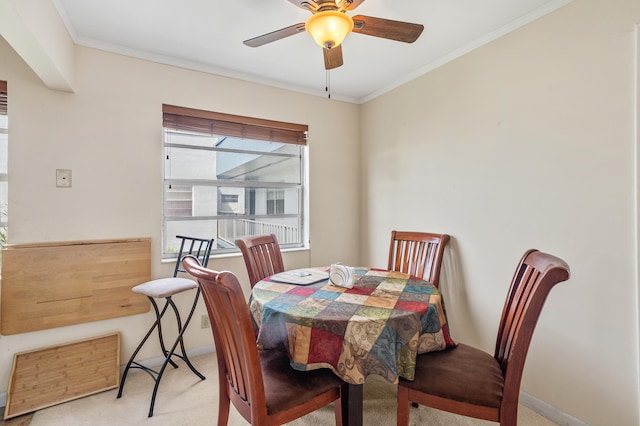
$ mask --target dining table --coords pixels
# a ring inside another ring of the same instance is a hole
[[[283,349],[289,354],[291,367],[302,372],[327,367],[347,383],[346,394],[342,396],[343,410],[343,424],[351,426],[362,426],[363,388],[367,376],[376,374],[393,383],[397,383],[400,376],[413,381],[417,354],[448,349],[456,345],[449,332],[444,301],[438,288],[427,281],[404,273],[367,267],[354,267],[351,286],[334,285],[329,278],[329,266],[288,271],[286,275],[295,279],[287,280],[272,276],[255,283],[248,303],[256,328],[259,349]],[[305,282],[294,278],[313,275],[320,277],[313,281]]]

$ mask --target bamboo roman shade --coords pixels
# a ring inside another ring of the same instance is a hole
[[[8,104],[7,95],[7,85],[6,81],[0,81],[0,114],[3,115],[7,115],[7,102]]]
[[[306,145],[306,137],[308,126],[304,125],[246,117],[167,105],[163,105],[163,127],[176,130],[206,134],[284,143],[302,145]]]

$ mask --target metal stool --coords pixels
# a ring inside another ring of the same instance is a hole
[[[146,372],[154,379],[155,383],[150,405],[148,416],[153,417],[155,400],[160,381],[167,365],[171,364],[175,369],[179,367],[173,360],[174,356],[183,360],[187,365],[202,381],[206,378],[191,363],[185,351],[183,340],[183,335],[194,313],[200,294],[200,290],[196,282],[190,279],[178,277],[179,272],[187,272],[180,268],[182,259],[186,255],[191,254],[197,257],[201,264],[206,268],[214,240],[196,238],[181,236],[176,236],[181,242],[173,277],[153,280],[136,286],[131,291],[148,296],[155,312],[156,320],[131,356],[123,372],[117,398],[121,398],[126,378],[130,368],[138,368]],[[158,332],[159,343],[165,359],[159,370],[154,370],[135,361],[136,356],[156,328]],[[178,336],[168,351],[165,345],[162,330],[162,318],[170,306],[176,317]],[[188,316],[183,326],[177,307],[172,299],[173,295],[192,289],[196,289],[194,300]],[[164,307],[160,310],[155,300],[165,298]],[[176,348],[180,344],[180,353],[176,353]]]

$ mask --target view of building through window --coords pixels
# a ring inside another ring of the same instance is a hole
[[[165,159],[164,170],[164,257],[170,257],[177,249],[176,234],[204,238],[215,238],[213,254],[236,251],[235,240],[241,237],[274,233],[282,247],[303,247],[305,240],[305,180],[304,165],[306,146],[301,144],[226,136],[220,132],[197,130],[186,130],[186,126],[170,126],[165,119],[164,134]]]

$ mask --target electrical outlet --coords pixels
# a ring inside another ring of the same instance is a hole
[[[208,315],[204,314],[201,317],[201,328],[203,329],[210,328],[210,324]]]

